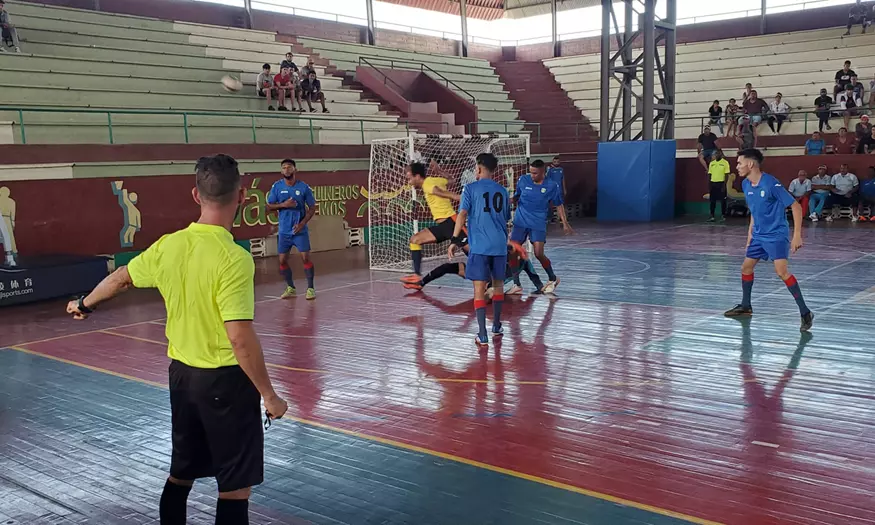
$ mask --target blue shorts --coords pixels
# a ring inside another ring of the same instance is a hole
[[[530,228],[525,228],[515,225],[512,230],[510,237],[510,240],[521,244],[528,238],[532,242],[546,242],[546,230],[534,230]]]
[[[302,253],[309,252],[311,248],[309,234],[307,231],[296,235],[291,235],[279,234],[278,239],[278,254],[286,254],[290,252],[293,247],[297,247],[298,251]]]
[[[745,254],[747,258],[769,261],[773,261],[783,259],[788,259],[790,251],[790,243],[789,239],[773,241],[766,241],[757,239],[753,239]]]
[[[494,256],[474,254],[469,254],[465,271],[466,279],[473,281],[491,281],[496,280],[503,281],[506,275],[507,255],[498,255]]]

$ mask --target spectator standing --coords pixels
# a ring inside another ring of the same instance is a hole
[[[833,103],[833,99],[829,96],[826,89],[821,89],[819,97],[815,99],[815,112],[819,119],[819,131],[824,132],[824,126],[828,130],[832,129],[829,124],[829,120],[831,115],[831,110]]]
[[[817,222],[822,214],[823,208],[830,195],[832,188],[832,177],[827,174],[827,165],[820,165],[818,168],[818,173],[810,180],[812,191],[809,202],[809,217],[813,222]]]
[[[723,110],[720,105],[719,100],[715,100],[709,108],[709,124],[712,126],[716,124],[721,134],[721,135],[725,135],[722,114],[723,116]]]
[[[733,137],[737,135],[738,117],[739,106],[736,104],[736,100],[732,98],[725,109],[725,114],[727,129],[726,136]]]
[[[747,101],[753,91],[752,85],[751,83],[747,83],[746,82],[744,91],[743,91],[741,99],[742,105]]]
[[[736,136],[736,139],[740,146],[740,150],[755,148],[756,142],[756,135],[752,124],[750,115],[745,114],[740,117],[738,127],[738,132]]]
[[[281,62],[280,67],[281,70],[287,68],[294,72],[298,72],[298,67],[294,61],[294,54],[290,51],[286,53],[285,59]]]
[[[862,115],[859,122],[855,125],[855,138],[859,141],[865,138],[870,136],[873,127],[870,121],[870,117],[867,115]]]
[[[271,73],[271,66],[265,62],[262,72],[257,76],[256,83],[257,96],[266,98],[268,105],[267,109],[271,111],[276,110],[272,104],[272,99],[278,96],[276,88],[274,84],[274,77]]]
[[[715,212],[718,201],[720,205],[720,221],[724,222],[726,211],[726,181],[731,171],[729,163],[723,156],[722,150],[717,149],[714,154],[714,158],[710,163],[708,169],[709,178],[710,208],[710,216],[707,222],[715,222]]]
[[[856,4],[851,7],[849,11],[848,18],[847,31],[843,36],[849,36],[853,25],[858,24],[862,25],[862,33],[865,33],[871,22],[869,19],[869,6],[862,4],[861,0],[856,0]]]
[[[860,182],[859,191],[859,200],[857,214],[861,222],[875,222],[875,217],[872,216],[875,211],[875,166],[869,166],[866,178]],[[867,216],[863,216],[863,209],[868,206],[869,212]]]
[[[702,134],[700,134],[697,140],[698,158],[700,163],[706,171],[709,169],[709,164],[713,156],[718,149],[716,143],[718,137],[711,132],[710,126],[705,126]]]
[[[812,137],[806,141],[805,146],[805,155],[819,155],[823,154],[825,147],[825,143],[821,136],[820,132],[815,131],[812,135]]]
[[[561,165],[560,160],[560,156],[556,154],[553,158],[551,163],[546,172],[546,179],[556,183],[561,188],[563,199],[566,197],[567,193],[566,184],[564,176],[564,169]]]
[[[775,134],[780,134],[781,128],[785,120],[789,119],[791,108],[787,103],[783,101],[782,95],[780,92],[776,94],[774,101],[769,104],[769,109],[768,126]]]
[[[746,102],[743,103],[744,113],[750,117],[750,121],[755,135],[756,135],[758,126],[762,123],[764,116],[768,114],[769,110],[769,105],[763,100],[759,98],[756,90],[752,90]]]
[[[856,76],[856,73],[851,68],[851,60],[846,60],[843,65],[842,69],[836,72],[835,77],[834,96],[845,90],[845,86],[850,80],[851,76]]]
[[[285,104],[286,95],[292,100],[295,90],[294,81],[289,67],[283,67],[281,72],[274,77],[274,85],[278,94],[279,111],[289,111]],[[292,107],[294,110],[294,102],[292,102]]]
[[[19,37],[18,37],[16,28],[14,24],[12,24],[9,14],[5,8],[5,0],[0,0],[0,30],[2,30],[2,43],[0,43],[0,52],[6,52],[5,46],[10,43],[16,53],[21,53]]]
[[[856,149],[856,153],[861,154],[875,154],[875,129],[873,129],[868,136],[861,138],[858,142]]]
[[[848,135],[846,128],[843,127],[838,130],[838,134],[832,141],[828,149],[830,153],[842,155],[853,154],[857,151],[857,145],[853,137]]]
[[[316,72],[311,71],[307,79],[303,80],[301,85],[304,99],[307,103],[307,104],[311,113],[316,111],[312,106],[312,102],[318,102],[321,104],[323,113],[330,113],[326,107],[324,94],[321,90],[321,82],[316,77]]]
[[[788,190],[802,207],[803,210],[809,210],[809,199],[812,189],[812,182],[808,178],[807,172],[801,169],[798,173],[797,178],[790,182]]]
[[[851,222],[857,222],[858,218],[857,213],[859,182],[856,176],[848,171],[848,164],[842,164],[839,173],[833,175],[831,182],[832,188],[832,193],[828,201],[827,206],[831,207],[835,205],[846,206],[851,207]],[[831,215],[828,215],[827,222],[832,219]]]
[[[837,102],[841,108],[844,119],[844,127],[848,129],[851,117],[860,114],[863,109],[862,100],[856,96],[852,85],[848,83],[844,92],[843,92],[838,95]]]

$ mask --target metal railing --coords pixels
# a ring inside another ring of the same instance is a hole
[[[394,64],[408,64],[415,65],[419,67],[420,72],[424,73],[428,71],[432,73],[444,81],[446,87],[448,88],[452,85],[457,90],[467,95],[470,99],[472,104],[476,105],[476,99],[471,93],[464,89],[454,82],[424,63],[410,60],[385,58],[377,56],[363,55],[359,57],[359,66],[363,61],[374,67],[369,61],[376,61],[385,63],[388,62],[390,69],[396,69]]]
[[[19,121],[11,123],[19,128],[18,132],[22,144],[28,144],[26,113],[106,115],[107,144],[116,144],[114,127],[121,125],[126,126],[148,125],[148,123],[114,123],[113,116],[128,115],[162,115],[179,117],[178,125],[183,131],[185,144],[191,143],[190,129],[211,127],[207,125],[192,125],[189,121],[190,117],[231,117],[249,120],[251,132],[251,143],[259,144],[258,136],[259,128],[262,132],[284,128],[265,128],[257,126],[257,119],[289,119],[306,120],[308,124],[305,128],[309,133],[309,144],[316,144],[317,133],[323,130],[318,123],[337,121],[359,123],[358,130],[354,128],[333,128],[326,131],[359,131],[362,144],[368,144],[366,133],[380,132],[385,128],[366,128],[365,123],[393,123],[389,119],[357,118],[346,116],[335,118],[319,115],[270,113],[264,112],[216,112],[196,110],[192,111],[176,110],[72,108],[48,108],[13,106],[0,106],[0,111],[17,113]],[[418,124],[432,126],[440,124],[441,132],[449,133],[449,124],[445,122],[433,122],[404,120],[403,125],[406,134],[419,133],[415,128]],[[301,129],[296,122],[285,129]],[[90,121],[81,125],[93,125]],[[74,121],[69,125],[78,125]],[[399,127],[403,123],[398,120]]]
[[[405,91],[403,87],[391,78],[384,72],[364,57],[359,57],[359,65],[365,64],[366,65],[383,76],[383,82],[385,86],[389,81],[396,87],[401,95],[403,95]]]

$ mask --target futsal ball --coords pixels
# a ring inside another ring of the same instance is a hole
[[[225,91],[231,93],[236,93],[242,90],[244,84],[240,80],[227,75],[222,78],[222,84]]]

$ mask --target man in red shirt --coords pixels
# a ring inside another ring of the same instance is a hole
[[[838,130],[838,135],[831,141],[830,148],[830,152],[834,154],[854,154],[856,151],[856,144],[855,137],[848,134],[846,128],[843,127]]]
[[[289,111],[285,106],[285,100],[287,94],[290,100],[293,98],[295,90],[295,85],[291,73],[291,69],[288,67],[284,67],[279,74],[274,77],[274,85],[278,94],[278,111]]]

